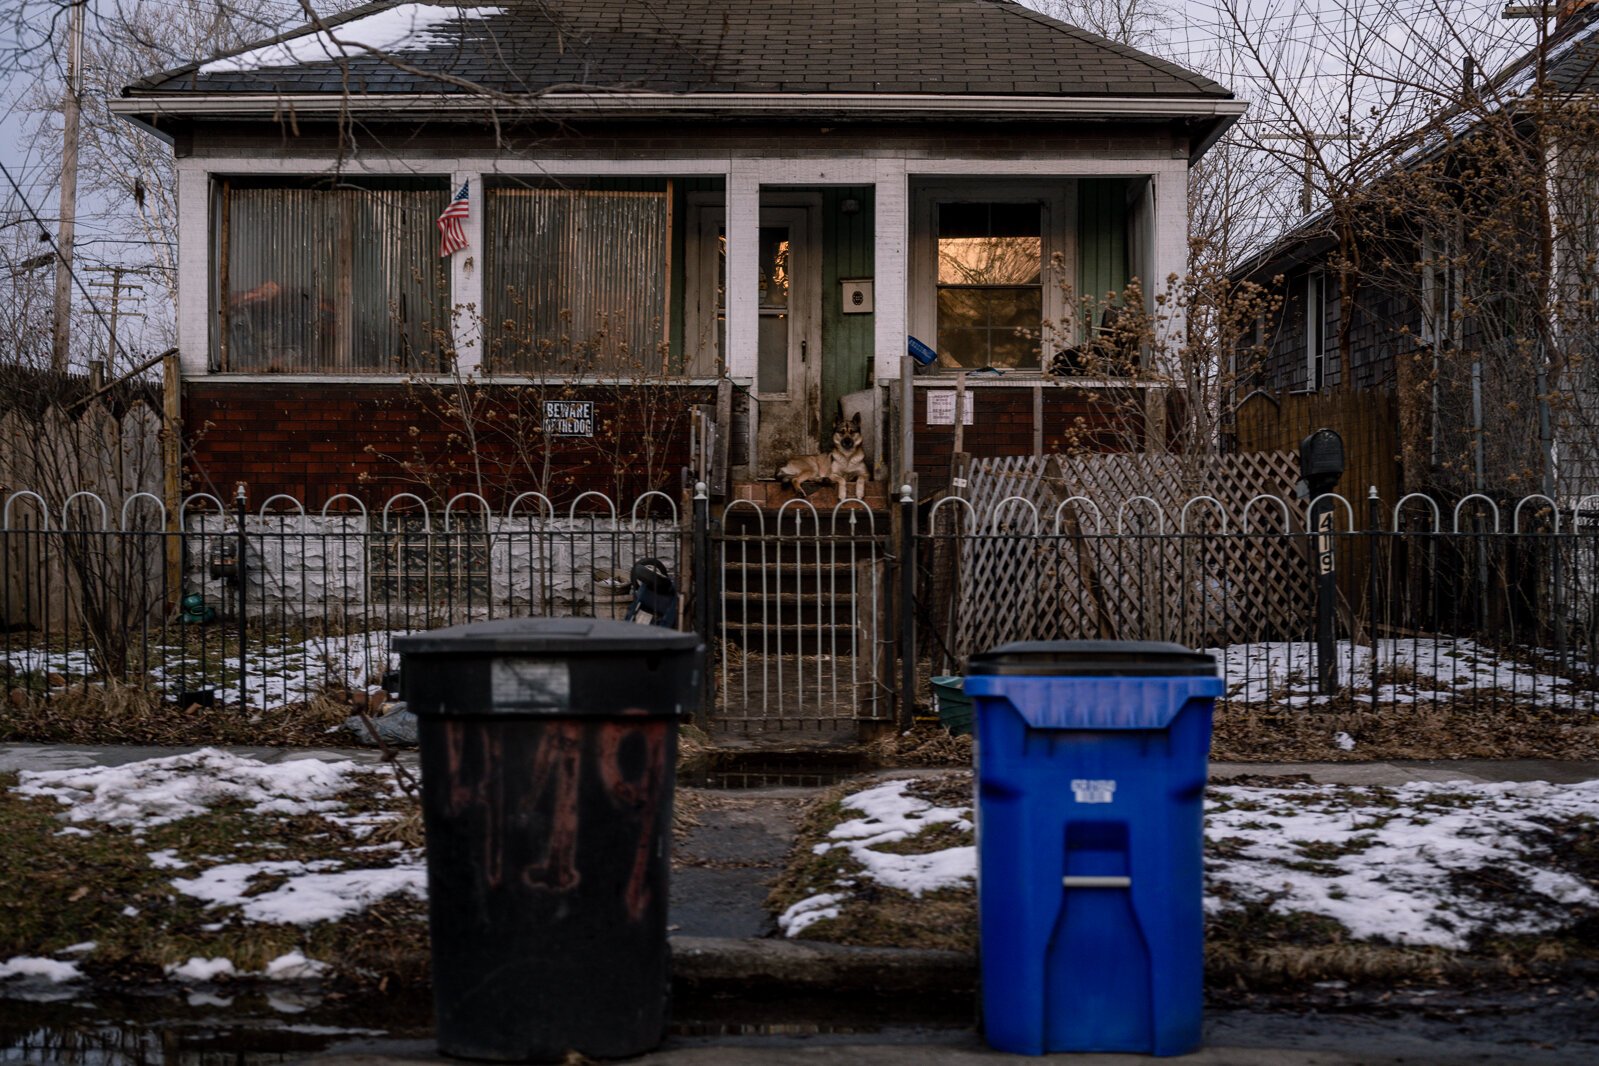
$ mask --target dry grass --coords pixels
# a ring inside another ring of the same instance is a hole
[[[1421,703],[1409,709],[1386,708],[1376,712],[1351,703],[1323,710],[1289,709],[1224,702],[1217,705],[1211,758],[1221,761],[1360,761],[1398,759],[1528,758],[1599,759],[1599,720],[1578,713],[1548,711],[1506,699],[1496,702],[1485,692],[1477,702]],[[1341,731],[1356,741],[1353,750],[1342,751],[1332,738]]]
[[[0,741],[87,744],[191,745],[208,744],[237,744],[271,746],[324,746],[345,742],[335,731],[354,710],[349,705],[327,696],[267,710],[240,710],[230,707],[179,707],[146,689],[115,684],[71,686],[48,697],[32,696],[9,700],[0,723]]]
[[[959,767],[972,765],[972,736],[953,736],[941,726],[927,722],[916,722],[910,731],[886,733],[868,745],[868,752],[879,765],[890,768],[915,766],[934,767]]]

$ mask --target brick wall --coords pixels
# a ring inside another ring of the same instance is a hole
[[[349,383],[240,383],[193,381],[185,383],[183,406],[186,491],[211,491],[230,497],[236,482],[245,481],[254,506],[277,492],[292,495],[314,510],[336,493],[350,492],[372,505],[407,490],[437,501],[461,491],[483,491],[493,506],[502,507],[520,491],[541,490],[560,502],[588,489],[628,498],[652,488],[675,491],[679,471],[688,461],[687,406],[714,400],[714,389],[664,386],[657,392],[600,387],[552,387],[542,392],[484,385],[470,388],[471,426],[459,416],[455,389],[392,381]],[[543,438],[537,424],[542,398],[595,401],[595,438]],[[549,450],[549,473],[542,469],[546,445]]]
[[[1051,383],[1042,385],[1042,451],[1046,454],[1083,450],[1109,452],[1137,450],[1143,446],[1142,394],[1119,390],[1069,388]],[[962,450],[975,457],[992,457],[1033,455],[1036,443],[1034,386],[1028,384],[1011,387],[983,386],[968,389],[974,403],[973,424],[964,427]],[[954,426],[929,426],[926,419],[928,388],[916,388],[915,464],[922,496],[947,486],[954,443]]]

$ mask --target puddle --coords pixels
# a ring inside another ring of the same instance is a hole
[[[300,1061],[310,1055],[383,1040],[427,1035],[431,1024],[429,1004],[408,1012],[393,1000],[360,1003],[324,1001],[312,996],[241,994],[216,988],[155,995],[96,996],[79,1000],[44,999],[22,990],[7,989],[7,998],[0,998],[0,1063],[47,1063],[77,1066],[252,1066]]]

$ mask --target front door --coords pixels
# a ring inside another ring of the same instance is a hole
[[[814,231],[820,220],[820,204],[806,199],[762,208],[759,227],[758,342],[756,373],[752,391],[756,431],[751,474],[769,478],[778,467],[796,455],[816,454],[820,440],[831,428],[821,427],[820,274],[820,237]],[[699,296],[690,302],[688,330],[700,373],[722,373],[726,315],[725,257],[725,213],[720,205],[690,206],[696,217],[702,252],[694,281]]]
[[[793,456],[817,453],[822,434],[820,406],[821,386],[819,330],[818,257],[809,235],[812,213],[807,207],[774,207],[762,209],[759,233],[759,332],[755,396],[759,406],[756,472],[766,477]]]

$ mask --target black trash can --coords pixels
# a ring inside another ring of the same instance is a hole
[[[704,653],[696,635],[625,623],[586,619],[512,619],[447,628],[397,639],[404,697],[419,720],[438,1047],[447,1055],[494,1061],[560,1061],[571,1051],[604,1058],[637,1055],[657,1046],[664,1033],[669,985],[666,927],[677,721],[697,694]]]

